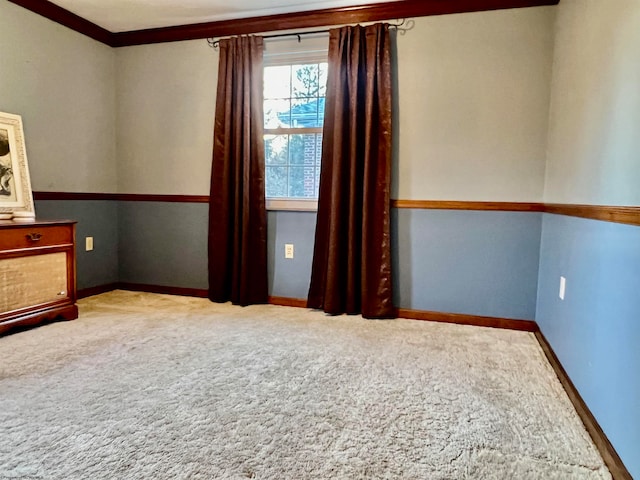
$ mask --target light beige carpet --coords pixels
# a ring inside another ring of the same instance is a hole
[[[367,322],[358,317],[330,317],[318,312],[275,306],[238,307],[214,304],[204,299],[116,291],[80,301],[80,320],[58,323],[0,338],[0,478],[41,479],[465,479],[598,479],[611,477],[533,336],[522,332],[404,320]]]

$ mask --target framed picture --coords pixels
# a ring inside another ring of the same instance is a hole
[[[12,219],[16,221],[30,221],[35,217],[35,213],[26,153],[22,120],[19,115],[0,112],[0,219]]]

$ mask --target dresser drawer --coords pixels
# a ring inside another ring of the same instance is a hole
[[[23,227],[2,229],[0,232],[0,251],[39,247],[73,243],[73,227],[66,225],[61,225],[57,226],[27,226]]]

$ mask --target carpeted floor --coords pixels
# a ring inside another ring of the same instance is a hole
[[[80,320],[58,323],[0,338],[0,478],[30,479],[467,479],[598,479],[611,477],[533,336],[522,332],[405,320],[365,321],[358,317],[332,317],[303,309],[272,306],[238,307],[214,304],[204,299],[115,291],[80,301]]]

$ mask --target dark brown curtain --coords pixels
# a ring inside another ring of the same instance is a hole
[[[263,98],[263,39],[251,36],[222,39],[219,45],[220,50],[209,210],[209,298],[216,302],[231,301],[235,304],[244,305],[267,302],[267,234],[264,181]]]
[[[365,27],[359,26],[330,30],[329,67],[322,152],[322,161],[317,220],[311,282],[308,299],[308,307],[322,309],[329,314],[360,313],[367,318],[393,318],[390,236],[390,186],[392,131],[392,92],[389,27],[385,23]]]

